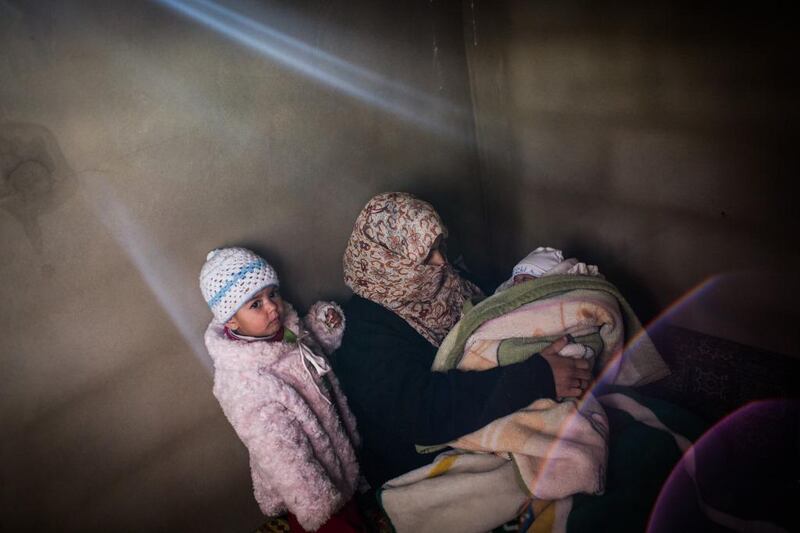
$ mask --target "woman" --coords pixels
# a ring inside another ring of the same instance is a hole
[[[442,253],[441,244],[448,233],[435,209],[427,203],[405,193],[385,193],[372,198],[358,216],[344,256],[345,283],[356,293],[344,308],[348,326],[334,362],[335,370],[357,420],[362,439],[361,471],[375,489],[388,480],[430,462],[434,456],[418,454],[414,445],[442,444],[469,433],[538,399],[575,395],[576,387],[592,379],[586,362],[556,356],[557,352],[567,344],[566,339],[561,339],[543,351],[521,363],[479,372],[453,370],[446,373],[430,372],[437,348],[451,327],[458,321],[464,303],[481,292],[475,285],[459,276]]]

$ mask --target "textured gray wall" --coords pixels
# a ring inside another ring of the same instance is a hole
[[[672,2],[652,2],[622,7],[618,2],[526,1],[496,2],[465,2],[465,33],[483,181],[492,185],[485,187],[494,266],[507,268],[537,245],[551,245],[596,264],[620,287],[645,319],[671,308],[672,321],[706,332],[785,353],[798,354],[792,334],[800,314],[794,303],[800,291],[795,271],[800,263],[795,233],[797,214],[790,188],[798,174],[797,132],[800,127],[799,87],[796,81],[795,34],[787,14],[774,7],[737,9],[727,4],[679,7]],[[692,289],[709,279],[713,280],[697,292]]]
[[[277,265],[289,300],[303,308],[319,297],[345,298],[340,259],[355,216],[373,193],[398,189],[416,192],[442,206],[455,235],[484,234],[459,2],[310,2],[226,2],[250,22],[213,14],[239,33],[221,34],[157,2],[92,2],[0,1],[0,244],[0,297],[3,301],[0,368],[1,529],[49,531],[248,531],[262,520],[251,493],[245,453],[214,400],[201,335],[210,317],[195,281],[208,250],[221,245],[244,244],[258,249]]]

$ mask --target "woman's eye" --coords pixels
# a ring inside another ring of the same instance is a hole
[[[261,304],[260,300],[256,300],[251,304],[251,308],[256,309],[256,308],[260,307]]]

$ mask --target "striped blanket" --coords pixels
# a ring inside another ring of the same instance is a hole
[[[436,500],[436,495],[446,499],[456,496],[467,498],[469,493],[479,487],[496,495],[507,493],[501,506],[499,501],[482,517],[497,526],[520,511],[515,506],[532,498],[550,501],[561,500],[577,493],[601,494],[604,489],[609,428],[606,412],[590,391],[582,398],[557,402],[547,399],[538,400],[528,407],[448,444],[457,449],[437,458],[434,464],[389,481],[382,492],[386,508],[399,531],[427,530],[413,520],[408,530],[402,517],[415,506],[402,501],[407,496],[414,500],[422,493],[423,507]],[[432,369],[442,371],[454,368],[479,370],[516,362],[537,352],[558,337],[569,333],[580,343],[592,346],[601,381],[624,385],[639,385],[664,377],[669,371],[624,298],[615,287],[603,279],[583,276],[565,275],[544,278],[514,287],[490,297],[469,310],[442,342]],[[626,348],[624,344],[626,337],[637,339]],[[442,471],[452,474],[441,479],[435,474]],[[462,481],[465,494],[459,492]],[[455,507],[462,509],[463,501]]]
[[[485,300],[469,310],[443,341],[433,365],[433,370],[444,371],[453,368],[479,370],[516,362],[535,353],[560,336],[571,333],[577,343],[589,345],[606,382],[625,385],[638,385],[664,376],[669,371],[629,306],[614,285],[598,277],[564,275],[543,278],[516,286]],[[581,399],[570,399],[560,402],[547,399],[538,400],[528,407],[494,422],[449,444],[456,449],[480,452],[500,452],[510,454],[521,482],[528,493],[536,498],[557,499],[578,493],[598,494],[603,492],[607,451],[608,424],[605,412],[590,391]],[[637,351],[623,354],[625,335],[639,337]]]
[[[444,451],[430,464],[387,482],[378,493],[378,499],[397,532],[444,533],[486,532],[513,520],[519,531],[530,533],[557,533],[611,531],[620,533],[645,531],[652,507],[664,482],[691,442],[701,434],[704,426],[696,417],[669,403],[641,395],[630,387],[608,386],[596,396],[608,414],[610,433],[608,476],[605,493],[601,495],[578,494],[553,501],[530,497],[519,484],[512,462],[494,454],[466,453],[456,450]]]
[[[539,351],[561,335],[570,334],[578,341],[591,345],[596,350],[600,347],[597,363],[605,382],[631,386],[642,385],[662,378],[669,374],[669,370],[647,335],[629,304],[615,286],[602,278],[576,275],[554,275],[518,285],[489,297],[465,312],[462,318],[443,340],[433,364],[433,370],[440,371],[465,367],[483,369],[498,365],[510,364]]]

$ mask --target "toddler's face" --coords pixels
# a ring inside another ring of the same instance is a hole
[[[284,305],[277,286],[271,285],[259,292],[250,300],[246,302],[225,325],[239,334],[256,337],[269,337],[275,335],[282,326],[284,311]]]
[[[519,274],[513,277],[513,283],[515,286],[521,283],[526,283],[524,282],[532,281],[536,279],[537,278],[533,276],[528,274]]]

